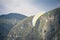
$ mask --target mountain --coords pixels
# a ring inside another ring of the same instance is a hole
[[[52,10],[47,12],[38,18],[38,19],[35,26],[32,25],[32,20],[34,16],[28,17],[18,22],[9,32],[6,38],[4,39],[7,40],[60,40],[60,8],[57,8]]]
[[[4,15],[0,15],[0,40],[4,40],[4,39],[9,32],[13,26],[17,24],[17,21],[18,23],[21,19],[22,20],[28,16],[20,15],[22,14],[13,13],[9,13],[11,14]]]
[[[60,40],[60,8],[57,8],[47,12],[38,18],[38,19],[36,23],[38,23],[38,26],[36,25],[36,27],[38,27],[39,30],[41,31],[39,32],[40,34],[39,35],[42,40]],[[40,21],[38,22],[38,21]],[[39,23],[39,22],[41,22]]]

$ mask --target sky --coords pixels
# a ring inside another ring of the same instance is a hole
[[[46,11],[44,12],[46,12],[50,10],[54,9],[58,7],[60,7],[59,3],[60,5],[60,0],[0,0],[0,15],[12,13],[18,13],[28,16],[32,16],[37,14],[38,13]]]

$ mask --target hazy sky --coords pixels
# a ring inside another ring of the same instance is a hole
[[[18,13],[23,14],[28,16],[35,15],[40,12],[43,11],[41,12],[45,11],[48,11],[55,8],[60,7],[59,3],[60,5],[60,0],[0,0],[0,15],[4,14],[13,13]]]

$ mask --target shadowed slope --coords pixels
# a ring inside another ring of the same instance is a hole
[[[19,21],[27,17],[25,16],[20,14],[12,13],[10,14],[4,15],[0,15],[0,40],[4,40],[4,39],[7,35],[13,26]]]

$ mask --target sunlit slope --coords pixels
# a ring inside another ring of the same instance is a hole
[[[7,36],[6,40],[10,39],[8,40],[16,38],[14,39],[17,40],[15,39],[19,40],[25,40],[25,38],[29,33],[31,29],[32,31],[33,26],[32,25],[32,21],[33,17],[28,17],[24,19],[25,20],[20,21],[12,28]],[[13,35],[14,38],[12,38]],[[10,36],[11,36],[11,37],[10,38]]]
[[[40,33],[39,36],[41,36],[43,40],[56,40],[60,40],[60,8],[57,8],[52,10],[47,12],[41,16],[40,16],[36,22],[36,23],[40,23],[37,25],[40,25],[35,27],[39,27],[38,28],[40,32],[38,33]],[[40,22],[41,23],[38,22],[39,20]],[[56,38],[57,36],[57,39]]]

